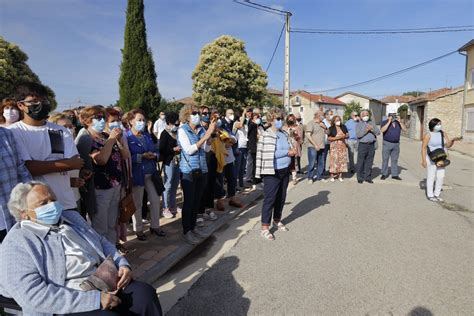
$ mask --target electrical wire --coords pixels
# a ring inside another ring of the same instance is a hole
[[[253,5],[256,6],[270,10],[275,11],[281,13],[285,15],[290,14],[288,15],[292,15],[292,13],[291,12],[277,9],[267,6],[256,3],[249,0],[244,0],[245,2]]]
[[[370,83],[371,83],[385,79],[396,75],[410,71],[428,64],[439,60],[449,56],[458,52],[457,50],[456,50],[440,56],[421,63],[417,64],[413,66],[396,71],[388,74],[371,79],[364,81],[352,84],[346,85],[341,87],[329,89],[319,91],[311,92],[317,94],[330,92],[345,89],[363,85]]]
[[[283,27],[282,28],[276,45],[273,52],[270,60],[266,68],[265,72],[269,72],[268,71],[272,63],[274,57],[279,46],[279,44],[281,40],[282,36],[286,26],[286,23],[283,23]]]
[[[270,10],[251,5],[245,2],[240,2],[236,0],[233,0],[234,3],[249,7],[254,9],[262,11],[273,14],[281,16],[285,16],[285,14],[280,13]]]
[[[448,29],[470,28],[474,28],[474,25],[464,25],[460,26],[440,26],[434,27],[412,28],[407,28],[385,29],[354,29],[350,30],[346,29],[328,29],[306,28],[295,28],[295,29],[307,31],[329,31],[350,32],[358,31],[365,32],[373,32],[394,31],[410,31],[427,30]]]
[[[295,29],[291,29],[290,32],[295,33],[318,34],[346,35],[360,35],[383,34],[409,34],[432,33],[449,33],[474,31],[474,27],[473,29],[460,29],[438,30],[427,30],[421,31],[423,30],[415,31],[385,31],[381,32],[365,31],[349,31],[351,32],[343,31],[307,31]]]

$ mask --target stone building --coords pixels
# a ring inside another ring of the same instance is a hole
[[[442,121],[443,129],[450,137],[456,137],[461,135],[462,123],[463,95],[464,91],[464,87],[454,88],[444,88],[424,94],[408,103],[411,114],[409,124],[409,129],[408,136],[411,138],[421,140],[423,136],[428,130],[428,122],[435,117]]]
[[[301,115],[303,123],[305,124],[311,120],[312,120],[316,111],[323,111],[332,110],[334,114],[343,117],[346,105],[345,103],[341,101],[331,97],[318,94],[312,94],[308,92],[303,90],[299,90],[291,93],[290,98],[290,106],[285,109],[289,114],[291,113],[295,114],[299,112]]]
[[[372,118],[377,124],[381,123],[382,119],[386,114],[386,104],[380,100],[349,91],[335,97],[337,99],[345,103],[345,104],[349,104],[350,102],[354,102],[359,103],[362,109],[370,110],[372,114]]]
[[[474,141],[474,39],[469,42],[460,48],[459,51],[461,54],[465,54],[466,58],[465,76],[464,95],[464,102],[462,131],[462,135],[465,141],[473,143]]]

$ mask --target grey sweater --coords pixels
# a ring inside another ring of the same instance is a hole
[[[357,124],[355,129],[357,138],[358,138],[360,143],[372,143],[376,141],[376,136],[380,134],[380,130],[373,121],[371,121],[371,120],[367,122],[361,121]],[[370,131],[367,131],[367,126],[370,125],[374,128]]]

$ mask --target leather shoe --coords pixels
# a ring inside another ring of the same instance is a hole
[[[374,182],[371,180],[366,180],[367,183],[373,184]]]
[[[221,212],[225,211],[224,201],[222,200],[218,200],[216,203],[216,209],[217,211],[221,211]]]
[[[383,180],[387,179],[387,177],[388,176],[382,175],[380,179]]]
[[[361,184],[364,182],[362,180],[358,180],[358,183]]]
[[[237,207],[238,208],[242,208],[243,206],[243,204],[239,201],[235,201],[237,200],[230,199],[229,204],[231,206]]]
[[[399,180],[403,180],[398,176],[392,176],[392,179]]]

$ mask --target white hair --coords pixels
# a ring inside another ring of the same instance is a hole
[[[19,222],[21,219],[21,213],[25,212],[27,209],[26,197],[31,190],[32,190],[34,186],[39,185],[47,185],[42,182],[36,181],[31,181],[26,183],[18,183],[13,189],[10,195],[10,198],[8,204],[8,208],[12,216]]]

